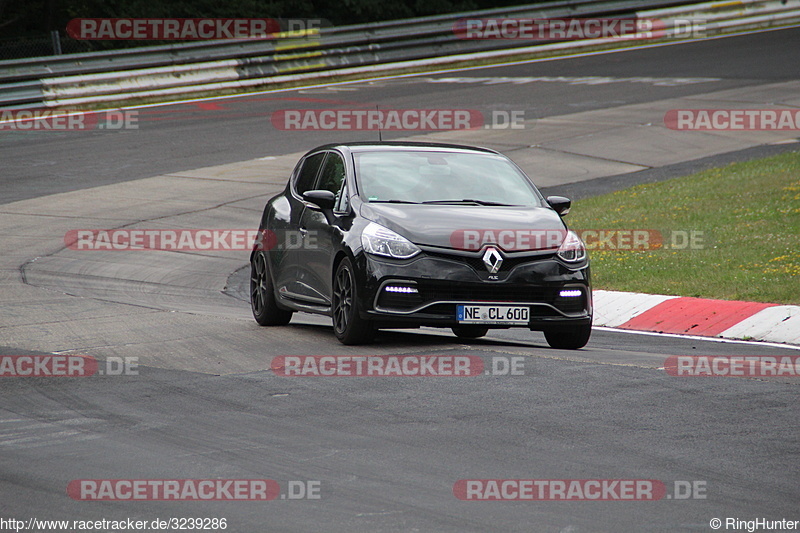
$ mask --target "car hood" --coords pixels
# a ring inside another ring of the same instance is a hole
[[[366,219],[382,225],[400,234],[415,244],[447,248],[475,250],[488,243],[497,244],[507,251],[517,251],[525,249],[557,249],[566,236],[566,227],[558,214],[548,207],[514,207],[463,205],[368,204],[361,205],[361,215]]]

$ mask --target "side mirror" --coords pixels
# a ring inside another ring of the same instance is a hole
[[[311,190],[304,193],[302,196],[305,201],[315,205],[321,210],[325,211],[334,209],[336,199],[334,193],[326,190]]]
[[[546,199],[548,203],[560,216],[564,216],[568,214],[570,210],[571,206],[571,200],[568,198],[560,196],[548,196]]]

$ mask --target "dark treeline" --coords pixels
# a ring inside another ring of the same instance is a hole
[[[505,6],[538,3],[543,0],[415,0],[401,3],[383,0],[339,0],[335,2],[327,0],[212,0],[0,0],[0,38],[41,35],[53,30],[64,30],[68,21],[73,18],[126,18],[143,17],[194,18],[214,17],[237,18],[322,18],[337,26],[441,14]]]

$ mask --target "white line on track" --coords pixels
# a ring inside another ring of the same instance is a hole
[[[796,350],[800,350],[800,346],[773,342],[761,341],[752,341],[711,337],[654,332],[623,329],[601,326],[592,326],[594,330],[641,335],[658,336],[675,338],[691,340],[750,345],[756,347],[772,347]]]

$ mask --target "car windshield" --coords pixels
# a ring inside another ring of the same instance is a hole
[[[371,202],[422,203],[480,205],[507,205],[542,206],[542,198],[529,179],[504,157],[500,155],[421,150],[417,151],[385,151],[354,153],[359,189],[362,199]]]

